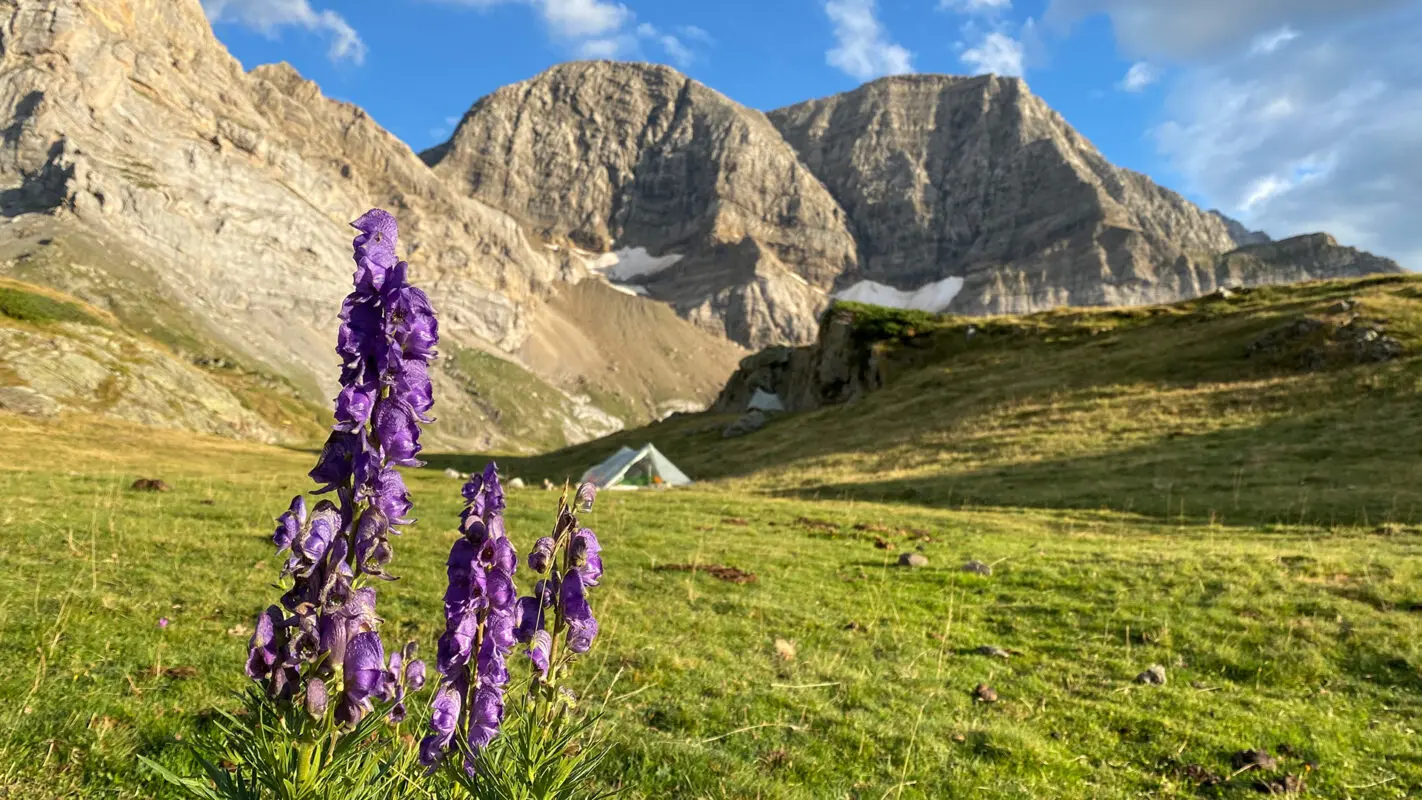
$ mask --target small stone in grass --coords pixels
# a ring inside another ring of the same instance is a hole
[[[1275,795],[1294,795],[1303,792],[1305,786],[1303,778],[1290,774],[1286,774],[1281,777],[1270,780],[1261,780],[1254,783],[1252,788],[1261,793]]]
[[[895,549],[895,545],[892,543],[880,537],[875,536],[874,546],[876,549],[889,550]]]
[[[899,566],[916,567],[923,567],[929,564],[927,557],[917,552],[905,552],[900,555],[898,561]]]
[[[999,696],[994,689],[986,684],[978,684],[974,691],[974,695],[975,699],[981,702],[989,704],[997,702]]]
[[[782,639],[777,638],[774,644],[777,656],[784,661],[791,661],[795,659],[796,655],[796,647],[792,642]]]
[[[1145,671],[1136,676],[1135,683],[1150,685],[1164,685],[1167,680],[1166,670],[1164,666],[1156,664],[1150,667]]]
[[[976,654],[994,658],[1006,659],[1010,658],[1010,653],[1004,649],[991,645],[982,645],[974,651]]]
[[[171,491],[171,487],[165,482],[159,479],[141,478],[132,483],[131,488],[136,491],[161,492]]]
[[[1232,767],[1236,770],[1256,769],[1267,770],[1277,769],[1279,762],[1264,749],[1256,750],[1242,750],[1233,754],[1231,760]]]
[[[962,571],[984,576],[992,576],[992,567],[984,562],[976,560],[970,560],[962,567]]]

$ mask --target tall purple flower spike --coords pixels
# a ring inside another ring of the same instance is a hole
[[[505,500],[495,464],[490,463],[483,472],[472,476],[462,490],[467,504],[461,515],[461,537],[453,544],[447,562],[448,583],[444,602],[446,629],[439,641],[436,668],[443,677],[435,703],[432,731],[420,744],[420,761],[432,769],[443,761],[458,736],[476,751],[488,745],[498,734],[503,716],[505,687],[509,679],[506,657],[516,640],[517,594],[512,577],[517,567],[517,555],[505,534],[503,516]]]
[[[390,540],[409,519],[410,498],[397,467],[419,465],[420,425],[429,422],[433,399],[427,364],[435,355],[439,327],[427,295],[407,282],[408,264],[397,259],[398,225],[390,213],[374,208],[355,221],[353,290],[342,303],[336,351],[341,360],[340,389],[334,401],[335,424],[310,474],[320,493],[334,494],[308,511],[306,499],[299,495],[279,518],[272,538],[279,552],[290,551],[283,574],[294,577],[291,589],[259,618],[249,649],[247,675],[263,683],[271,696],[288,701],[300,694],[307,712],[321,718],[331,705],[340,723],[353,725],[372,709],[375,699],[393,703],[392,718],[403,717],[405,690],[417,690],[424,684],[425,664],[413,659],[413,643],[384,661],[374,587],[359,585],[368,578],[389,578],[385,569],[394,556]]]

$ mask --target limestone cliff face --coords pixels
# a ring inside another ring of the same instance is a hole
[[[413,279],[428,291],[441,315],[441,332],[449,343],[513,354],[527,342],[539,306],[564,282],[586,276],[581,264],[529,237],[520,221],[444,183],[407,147],[354,106],[333,101],[285,65],[262,66],[246,73],[214,37],[198,0],[0,0],[0,202],[5,216],[38,215],[54,218],[97,253],[123,254],[23,276],[67,290],[103,308],[114,305],[121,294],[160,297],[185,311],[198,341],[215,343],[296,382],[316,398],[334,394],[334,319],[351,274],[349,221],[373,206],[389,207],[401,220],[402,253],[411,261]],[[461,413],[453,396],[441,416]],[[0,272],[24,267],[10,260]],[[108,276],[94,280],[90,268]]]
[[[864,278],[908,290],[952,275],[965,279],[951,309],[966,313],[1028,312],[1055,306],[1153,302],[1177,298],[1173,287],[1162,285],[1161,269],[1183,253],[1219,253],[1237,246],[1225,222],[1136,173],[1115,167],[1017,78],[921,75],[884,78],[851,92],[774,111],[768,116],[845,209],[862,252],[858,271],[841,276],[841,286]]]
[[[557,66],[528,81],[506,87],[478,101],[465,116],[450,141],[422,154],[436,173],[464,193],[526,220],[539,234],[598,253],[636,246],[655,254],[678,253],[715,273],[736,272],[745,277],[733,291],[719,279],[653,281],[647,289],[706,326],[748,346],[813,339],[813,313],[824,301],[779,283],[766,273],[787,270],[822,291],[856,263],[856,245],[839,206],[760,112],[748,109],[667,67],[613,62],[577,62]]]

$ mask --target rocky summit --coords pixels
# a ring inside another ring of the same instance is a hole
[[[447,142],[418,156],[356,106],[331,100],[286,64],[244,70],[215,38],[197,0],[0,0],[0,274],[28,294],[55,292],[102,315],[104,340],[62,321],[40,330],[0,314],[7,342],[0,364],[18,409],[116,408],[159,424],[279,439],[310,426],[334,392],[333,330],[350,275],[348,222],[370,207],[386,207],[401,219],[401,252],[441,313],[443,355],[433,375],[441,405],[432,440],[465,447],[552,448],[709,403],[748,348],[814,343],[825,308],[837,297],[894,306],[975,314],[1032,311],[1054,306],[1152,303],[1208,293],[1218,287],[1394,271],[1397,264],[1340,246],[1323,234],[1275,243],[1109,162],[1018,79],[904,75],[766,114],[747,108],[667,67],[602,61],[567,63],[477,100]],[[141,350],[163,364],[168,384],[200,387],[182,413],[165,420],[153,388],[89,373],[63,390],[33,383],[35,337],[63,341],[118,376],[124,352]],[[257,402],[251,387],[286,386],[279,404]]]

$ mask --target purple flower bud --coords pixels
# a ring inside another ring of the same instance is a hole
[[[540,538],[536,541],[533,549],[528,556],[528,564],[530,569],[540,574],[547,572],[551,562],[555,542],[553,538],[545,536]]]
[[[579,513],[586,513],[591,511],[593,507],[597,492],[597,486],[590,481],[582,483],[578,488],[577,493],[577,505]]]
[[[307,522],[307,513],[305,497],[299,494],[292,500],[289,510],[278,517],[277,521],[278,525],[273,536],[274,543],[280,552],[290,547]]]
[[[528,656],[542,679],[546,679],[550,668],[551,636],[546,630],[539,629],[532,634],[527,651]]]
[[[328,706],[328,691],[325,682],[318,678],[312,678],[307,684],[305,702],[306,710],[314,717],[321,718],[325,713]]]
[[[426,666],[423,660],[411,660],[405,668],[405,681],[410,691],[420,691],[424,686],[426,679]]]
[[[439,688],[432,705],[431,729],[435,732],[422,740],[420,747],[420,762],[427,766],[433,766],[439,762],[448,748],[458,727],[462,704],[461,694],[454,685],[447,684]]]

